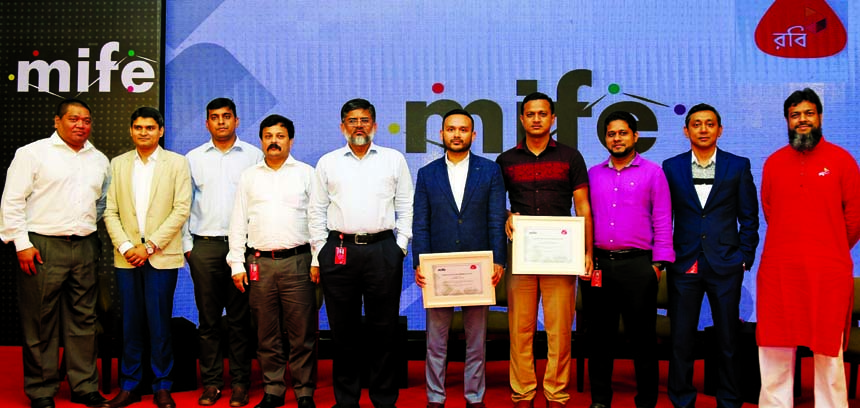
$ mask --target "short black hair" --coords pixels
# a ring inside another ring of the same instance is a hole
[[[686,115],[685,120],[685,127],[689,126],[691,116],[695,113],[703,111],[710,111],[714,113],[717,119],[718,126],[721,126],[721,117],[719,113],[715,108],[710,105],[704,103],[700,103],[690,108],[690,109]]]
[[[293,122],[289,119],[281,115],[273,114],[268,116],[260,123],[259,136],[262,141],[263,129],[274,126],[279,125],[283,126],[287,131],[289,139],[294,139],[294,126]]]
[[[223,97],[219,97],[212,100],[207,104],[206,110],[207,118],[210,110],[215,110],[226,107],[230,109],[234,117],[238,117],[235,103],[231,99]]]
[[[368,100],[358,98],[347,101],[342,107],[341,112],[341,120],[343,121],[346,117],[349,112],[359,109],[364,110],[368,110],[371,116],[371,118],[375,123],[376,119],[376,115],[375,108]]]
[[[130,126],[134,126],[133,125],[136,119],[141,118],[151,118],[155,120],[159,128],[164,128],[164,117],[158,109],[151,107],[138,107],[131,115]]]
[[[794,92],[784,101],[784,117],[788,119],[788,112],[789,108],[797,105],[802,102],[807,101],[816,105],[818,114],[823,114],[823,109],[820,98],[815,91],[809,88],[805,88]]]
[[[464,109],[460,109],[458,108],[459,109],[454,109],[446,113],[443,117],[443,129],[444,127],[444,123],[447,118],[454,115],[461,115],[466,116],[470,119],[471,125],[474,131],[474,120],[470,113]]]
[[[73,98],[69,98],[62,101],[57,105],[56,112],[56,116],[61,118],[67,113],[69,106],[73,105],[82,107],[86,109],[91,115],[92,113],[90,107],[82,100]]]
[[[549,102],[550,108],[550,113],[554,115],[554,103],[552,99],[547,95],[543,93],[539,92],[533,92],[525,96],[520,106],[520,115],[524,115],[524,108],[527,102],[538,100],[545,100]]]
[[[619,120],[626,122],[631,131],[635,133],[637,132],[637,122],[635,118],[631,113],[624,111],[614,111],[607,116],[604,122],[605,133],[608,128],[609,124],[614,121]]]

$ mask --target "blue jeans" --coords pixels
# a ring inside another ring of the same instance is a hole
[[[120,386],[123,391],[134,391],[139,386],[142,379],[142,356],[145,343],[143,339],[145,334],[149,332],[150,361],[154,377],[152,388],[153,392],[163,389],[171,390],[172,382],[169,377],[173,364],[171,322],[174,294],[178,273],[178,269],[156,269],[147,262],[144,266],[131,269],[116,268],[117,281],[122,302],[123,332],[123,349],[121,365]]]

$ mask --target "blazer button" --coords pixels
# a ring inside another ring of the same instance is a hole
[[[702,214],[702,217],[703,219],[707,217],[706,216],[705,214]]]
[[[701,239],[706,239],[706,235],[704,234],[703,233],[701,237],[703,238]]]
[[[460,240],[456,240],[455,242],[456,244],[460,244]]]
[[[463,220],[462,219],[458,219],[458,223],[461,224],[463,223]]]

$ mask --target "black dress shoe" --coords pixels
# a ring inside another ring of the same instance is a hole
[[[107,406],[108,400],[97,391],[93,391],[82,395],[71,395],[71,403],[82,404],[88,407],[103,407]]]
[[[153,398],[153,401],[158,408],[176,408],[176,404],[172,398],[169,390],[165,389],[161,389],[156,392]]]
[[[121,408],[141,401],[141,397],[137,394],[130,391],[122,390],[119,394],[109,401],[106,406],[109,408]]]
[[[285,402],[284,396],[276,396],[271,394],[265,393],[264,397],[260,403],[254,407],[257,408],[274,408],[283,406]]]
[[[52,397],[42,397],[40,398],[31,399],[30,408],[54,408],[55,404]]]
[[[309,396],[306,396],[302,397],[298,397],[297,402],[298,408],[316,408],[315,405],[313,398]]]

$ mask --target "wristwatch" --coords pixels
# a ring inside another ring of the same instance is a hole
[[[150,255],[154,254],[155,250],[155,247],[148,241],[144,243],[144,245],[146,249],[147,254]]]

